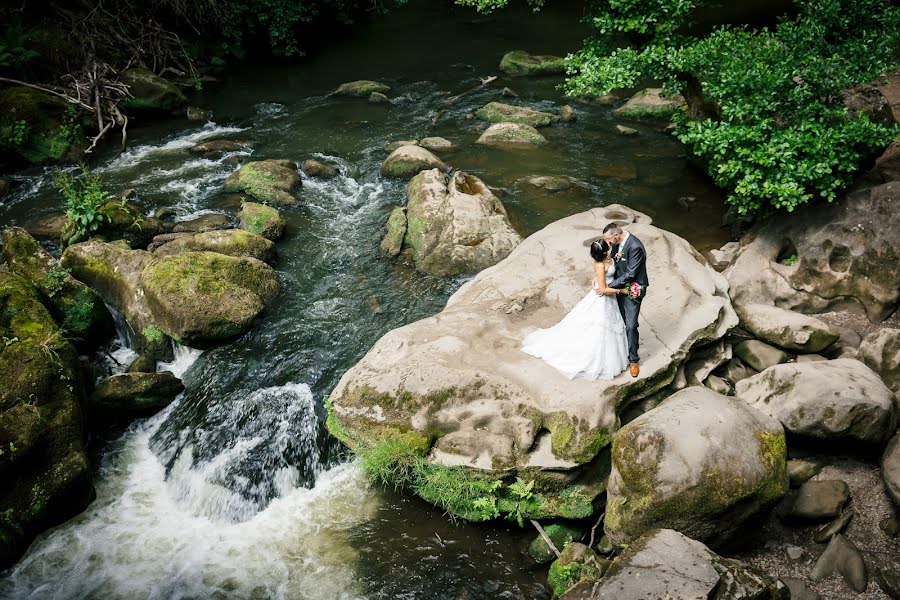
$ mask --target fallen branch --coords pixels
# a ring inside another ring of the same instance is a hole
[[[597,528],[603,520],[605,516],[605,512],[601,513],[597,521],[592,528],[588,546],[590,548],[592,548],[594,544],[595,532]]]
[[[81,101],[66,94],[55,91],[49,87],[33,84],[19,80],[4,77],[0,77],[0,82],[9,83],[24,86],[57,96],[73,104],[75,104],[93,113],[95,109]]]
[[[535,519],[530,519],[531,524],[536,528],[539,534],[544,541],[552,551],[553,551],[557,558],[559,558],[561,554],[560,552],[539,523]],[[593,538],[593,532],[592,535]]]

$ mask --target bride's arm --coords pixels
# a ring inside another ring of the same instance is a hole
[[[607,287],[606,282],[606,271],[607,267],[605,263],[593,261],[593,266],[597,284],[595,288],[596,293],[600,295],[611,295],[620,293],[620,290]]]

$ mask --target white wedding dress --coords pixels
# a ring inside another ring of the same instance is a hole
[[[591,380],[613,378],[628,367],[627,341],[624,322],[614,295],[598,295],[592,289],[560,322],[550,328],[537,330],[524,337],[522,348],[523,352],[542,359],[571,379],[579,377]],[[615,275],[615,262],[606,273],[607,287]]]

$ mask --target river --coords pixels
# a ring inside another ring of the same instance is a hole
[[[172,207],[181,221],[210,211],[236,215],[240,198],[221,194],[222,183],[233,169],[225,159],[199,159],[187,151],[196,142],[225,135],[254,143],[240,158],[322,159],[340,165],[341,176],[327,181],[304,177],[299,207],[285,210],[289,233],[277,244],[283,293],[255,328],[231,344],[201,353],[182,348],[171,368],[184,373],[185,393],[165,410],[98,445],[97,498],[84,513],[38,538],[21,561],[0,579],[0,596],[12,598],[420,598],[451,599],[548,597],[544,570],[534,567],[525,551],[533,533],[505,523],[476,526],[458,522],[407,494],[369,487],[349,455],[325,432],[323,400],[344,373],[387,331],[438,311],[464,280],[444,280],[424,275],[379,254],[378,245],[389,210],[404,199],[404,182],[384,179],[378,174],[387,141],[439,135],[460,147],[445,160],[496,187],[515,227],[525,236],[560,218],[601,204],[622,203],[651,214],[657,225],[675,231],[702,249],[721,246],[722,195],[684,159],[683,148],[657,124],[618,120],[608,107],[575,104],[578,120],[543,130],[550,143],[532,151],[506,151],[473,145],[484,125],[465,116],[511,87],[520,96],[511,102],[548,110],[565,103],[557,78],[496,80],[443,110],[442,102],[495,74],[503,52],[513,49],[559,54],[578,49],[587,31],[575,8],[551,7],[537,16],[524,9],[486,18],[464,9],[426,3],[401,9],[354,29],[299,65],[238,66],[226,72],[192,101],[213,110],[213,121],[200,125],[181,118],[132,125],[129,149],[121,155],[107,149],[94,161],[110,192],[133,188],[147,208]],[[0,208],[0,225],[23,224],[61,209],[47,169],[30,169],[13,175],[22,185]],[[392,87],[388,106],[328,96],[338,84],[361,78],[382,80]],[[570,175],[589,182],[589,189],[552,194],[529,192],[520,183],[528,175]],[[623,137],[614,130],[619,122],[639,129],[638,137]],[[602,176],[611,165],[626,178]]]

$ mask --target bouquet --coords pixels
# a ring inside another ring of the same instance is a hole
[[[642,285],[635,281],[629,285],[628,290],[628,297],[636,302],[640,302],[641,299],[646,289],[646,286]]]

